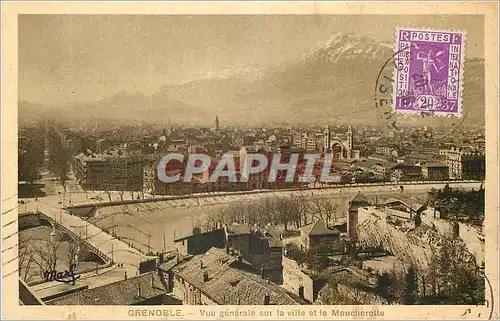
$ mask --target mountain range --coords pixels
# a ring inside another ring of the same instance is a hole
[[[168,117],[174,122],[211,124],[217,114],[222,123],[227,122],[244,124],[281,123],[294,123],[325,124],[333,122],[349,122],[353,124],[376,124],[379,120],[374,100],[374,88],[378,73],[384,64],[393,54],[392,45],[378,42],[372,39],[354,34],[338,34],[305,56],[297,60],[275,69],[265,71],[252,67],[243,70],[229,71],[218,77],[207,78],[176,85],[163,85],[151,96],[140,93],[131,93],[120,91],[114,95],[100,100],[83,102],[66,106],[41,106],[37,103],[19,101],[19,118],[35,117],[41,113],[50,116],[70,119],[94,117],[104,119],[137,120],[154,122]],[[468,112],[467,122],[474,124],[484,124],[485,97],[484,92],[484,58],[465,59],[465,68],[463,92],[463,109]],[[414,118],[406,121],[421,123],[430,119]]]

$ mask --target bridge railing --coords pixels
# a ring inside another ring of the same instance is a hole
[[[82,243],[87,247],[94,253],[100,257],[104,262],[110,262],[111,260],[106,254],[93,245],[87,240],[79,238],[76,234],[66,227],[58,222],[57,222],[49,216],[41,212],[36,213],[41,216],[52,224],[53,224],[70,236],[72,239],[77,240]]]

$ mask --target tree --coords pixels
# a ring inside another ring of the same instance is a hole
[[[312,217],[327,222],[325,223],[329,223],[333,220],[331,219],[336,220],[336,214],[338,209],[338,205],[334,203],[332,203],[330,199],[324,198],[320,198],[322,199],[317,199],[314,201]]]
[[[110,189],[107,185],[105,188],[105,192],[107,195],[110,203],[111,201],[112,203],[112,194]]]
[[[309,203],[303,194],[296,198],[293,198],[295,206],[297,207],[298,217],[297,228],[299,228],[302,224],[301,225],[301,220],[303,220],[303,225],[307,225],[308,223],[308,217],[310,213],[311,208]]]
[[[416,269],[413,265],[408,268],[405,278],[405,283],[403,298],[403,303],[407,305],[411,304],[415,304],[417,300],[417,273]]]
[[[67,255],[67,259],[68,271],[74,271],[77,269],[79,260],[80,252],[80,246],[78,243],[74,242],[69,242],[68,250]]]
[[[284,228],[286,232],[288,229],[288,224],[290,221],[290,214],[292,210],[293,207],[292,207],[290,199],[283,197],[279,197],[275,199],[274,200],[274,207],[277,217],[277,221],[280,223],[284,224]]]
[[[382,299],[377,294],[371,293],[369,287],[361,280],[354,275],[353,275],[351,271],[347,271],[347,274],[332,274],[329,278],[328,284],[325,291],[323,291],[322,298],[323,304],[348,305],[381,304]]]
[[[122,201],[124,200],[124,196],[125,190],[124,192],[123,188],[120,188],[118,192],[121,202]]]
[[[33,246],[33,249],[36,255],[34,262],[38,267],[42,277],[46,272],[56,271],[56,267],[58,259],[58,250],[62,242],[56,241],[42,241],[41,243]]]
[[[327,267],[329,263],[329,259],[327,256],[321,255],[321,251],[319,249],[315,248],[310,248],[306,253],[306,263],[310,269],[317,272],[323,270]]]
[[[394,284],[393,279],[389,273],[385,272],[382,274],[377,276],[377,279],[376,290],[378,294],[389,302],[391,302],[395,299],[391,290]]]
[[[22,279],[28,284],[33,278],[32,267],[35,262],[35,252],[29,244],[31,243],[32,237],[23,240],[21,238],[19,241],[19,260],[18,264],[19,276]]]
[[[24,181],[29,184],[30,191],[33,189],[33,185],[38,178],[39,180],[39,173],[44,160],[44,137],[39,128],[32,129],[31,128],[27,130],[26,135],[19,137],[18,144],[18,181]]]
[[[484,279],[473,255],[469,253],[463,241],[459,238],[447,235],[444,239],[437,254],[434,259],[436,263],[434,266],[436,270],[435,273],[437,277],[437,294],[445,299],[443,303],[454,304],[469,304],[474,305],[484,303]]]
[[[25,181],[31,185],[39,178],[40,165],[38,161],[34,157],[32,150],[31,152],[28,145],[28,150],[20,151],[18,155],[18,181]]]
[[[68,176],[71,156],[69,149],[65,147],[64,139],[61,133],[52,125],[49,130],[47,135],[48,139],[48,145],[49,161],[48,165],[50,170],[59,178],[64,189],[66,192],[66,181],[68,180]]]
[[[70,159],[69,150],[65,148],[60,149],[60,153],[58,162],[57,173],[64,190],[66,193],[66,183],[69,178],[68,176]]]
[[[435,207],[441,212],[441,218],[458,221],[470,222],[474,224],[480,225],[484,216],[484,189],[480,189],[479,191],[462,191],[449,188],[449,186],[445,186],[444,190],[439,190],[434,194],[436,195],[430,194],[430,199]]]

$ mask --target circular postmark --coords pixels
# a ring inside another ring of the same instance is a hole
[[[488,320],[491,320],[493,317],[495,302],[495,300],[493,288],[491,282],[484,271],[482,271],[484,275],[484,277],[486,281],[487,289],[489,290],[490,294],[490,300],[485,300],[485,303],[485,304],[488,309]],[[485,299],[486,299],[486,290],[485,292]]]
[[[449,107],[445,95],[434,95],[432,96],[422,95],[412,90],[408,90],[402,93],[403,104],[415,106],[411,114],[407,114],[396,111],[395,106],[395,102],[396,90],[395,85],[396,81],[395,76],[397,71],[407,68],[409,57],[408,55],[402,55],[407,47],[393,53],[388,60],[385,61],[378,73],[374,90],[374,99],[379,118],[387,128],[393,131],[400,131],[403,124],[412,118],[424,118],[429,119],[429,125],[435,125],[439,124],[445,129],[440,132],[434,134],[434,139],[441,139],[452,135],[456,130],[462,126],[467,117],[467,112],[463,113],[461,118],[449,114],[443,117],[437,114],[438,109],[445,112]],[[414,72],[410,76],[411,87],[416,89],[430,87],[430,83],[422,73]]]

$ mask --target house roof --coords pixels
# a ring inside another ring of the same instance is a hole
[[[280,235],[280,231],[275,227],[269,226],[265,226],[267,227],[255,227],[253,233],[254,231],[254,235],[256,234],[260,235],[260,238],[266,239],[268,243],[269,247],[282,247],[283,245],[282,239],[281,239]]]
[[[424,167],[447,167],[449,166],[444,163],[445,162],[440,162],[434,161],[432,162],[428,162],[424,164]]]
[[[415,211],[417,211],[421,209],[421,208],[425,206],[421,204],[412,200],[404,200],[397,198],[390,198],[385,201],[384,205],[386,205],[394,203],[401,203],[405,205]]]
[[[180,264],[172,269],[173,273],[183,279],[202,292],[212,300],[219,304],[232,305],[263,305],[265,295],[270,295],[270,304],[275,305],[295,305],[305,303],[305,302],[293,294],[278,286],[268,282],[257,275],[238,268],[238,264],[242,264],[234,257],[219,249],[213,248],[204,254],[195,256],[190,260]],[[206,272],[208,276],[208,280],[204,282],[204,275]]]
[[[321,221],[317,221],[315,222],[302,227],[301,230],[305,232],[307,236],[308,235],[311,236],[332,235],[339,235],[341,232],[335,228],[331,227],[328,227],[325,222]]]
[[[353,203],[368,204],[369,202],[367,198],[360,192],[358,192],[350,201],[351,205]]]
[[[197,234],[186,235],[181,237],[178,237],[174,239],[174,243],[175,243],[194,237],[207,237],[211,236],[216,237],[222,235],[223,235],[224,231],[223,229],[218,229],[214,230]]]
[[[246,225],[242,224],[234,223],[228,226],[227,227],[227,231],[229,235],[242,235],[251,234],[250,228]]]
[[[164,294],[166,291],[159,278],[157,272],[149,272],[135,277],[90,289],[73,293],[47,302],[50,305],[129,305]],[[139,295],[140,288],[140,297]]]

